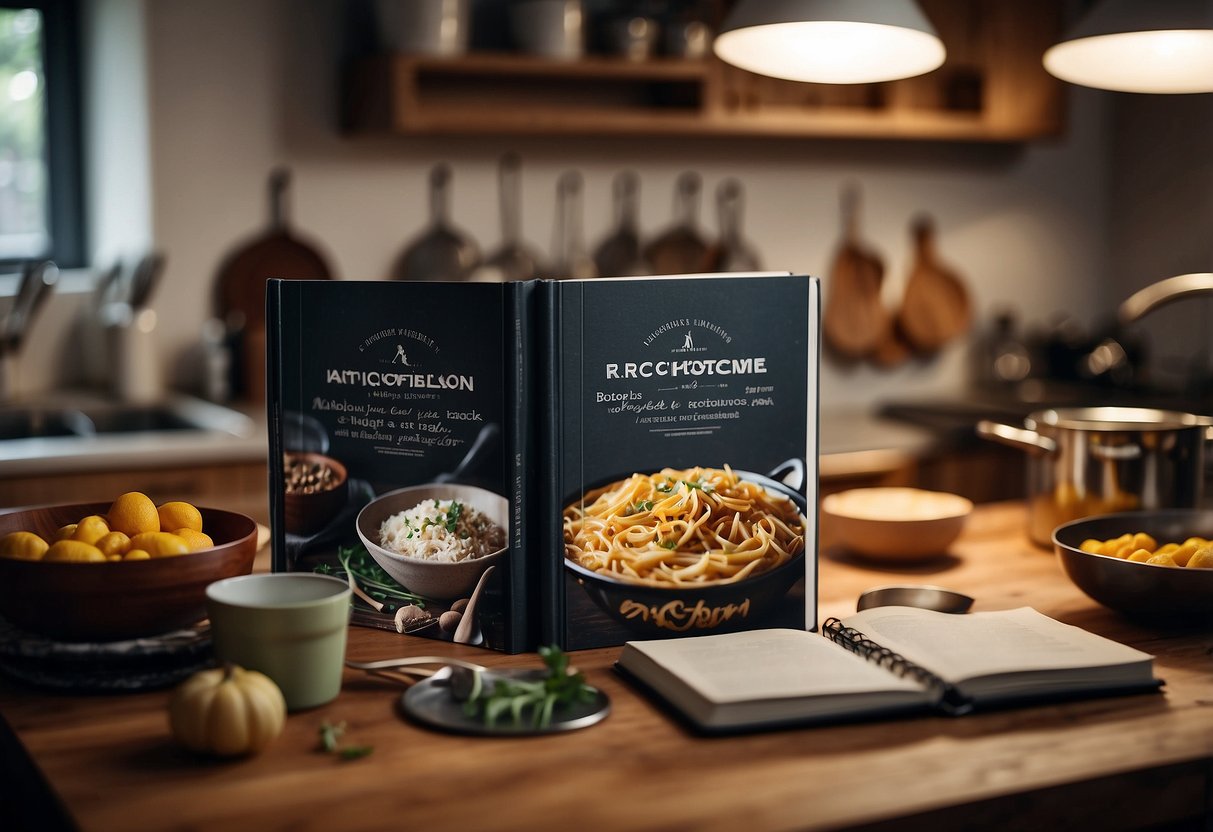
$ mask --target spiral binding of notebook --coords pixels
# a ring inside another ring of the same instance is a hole
[[[830,617],[822,624],[822,635],[851,652],[857,654],[900,677],[912,679],[935,693],[938,706],[954,716],[973,710],[973,702],[962,694],[956,687],[937,675],[884,646],[877,643],[858,630],[844,626],[838,618]]]

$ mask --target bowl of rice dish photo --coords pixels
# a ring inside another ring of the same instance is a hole
[[[468,596],[485,570],[500,560],[507,547],[508,535],[508,502],[504,497],[478,487],[454,484],[429,484],[400,489],[383,494],[364,507],[356,518],[357,533],[372,558],[400,584],[411,591],[432,599],[454,599]]]

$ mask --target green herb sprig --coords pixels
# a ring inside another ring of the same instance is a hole
[[[464,703],[464,710],[469,717],[482,719],[487,726],[494,727],[505,715],[510,718],[514,726],[520,727],[528,723],[537,729],[550,726],[554,710],[559,706],[591,701],[597,693],[596,689],[586,683],[580,671],[570,672],[568,656],[556,646],[540,647],[538,652],[547,669],[547,675],[542,679],[531,681],[499,679],[490,687],[485,687]]]
[[[338,547],[339,568],[329,564],[320,564],[315,568],[315,572],[347,580],[351,576],[364,592],[378,601],[395,605],[412,604],[425,608],[425,599],[401,586],[372,558],[363,546]]]
[[[320,741],[319,751],[334,754],[344,760],[356,759],[370,755],[374,751],[373,746],[367,745],[356,745],[340,746],[340,740],[346,730],[346,725],[345,721],[335,724],[326,721],[321,724],[319,731]]]

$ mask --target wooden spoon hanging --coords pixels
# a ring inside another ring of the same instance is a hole
[[[933,219],[925,215],[914,220],[913,231],[916,253],[897,320],[898,326],[915,349],[923,354],[936,352],[953,339],[967,331],[971,322],[971,306],[967,289],[962,278],[938,259]]]
[[[823,333],[827,345],[842,356],[853,359],[863,358],[876,350],[890,327],[890,317],[881,300],[880,290],[884,272],[883,262],[877,254],[862,243],[858,231],[860,195],[857,185],[843,190],[841,201],[842,209],[843,237],[830,271],[827,299],[823,317]]]

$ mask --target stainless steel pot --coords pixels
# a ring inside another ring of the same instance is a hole
[[[1036,544],[1050,547],[1052,532],[1058,525],[1084,517],[1124,510],[1194,507],[1201,498],[1207,442],[1213,439],[1213,417],[1145,408],[1091,407],[1043,410],[1028,415],[1022,428],[985,420],[976,425],[980,436],[1029,451],[1028,484],[1029,535]]]

